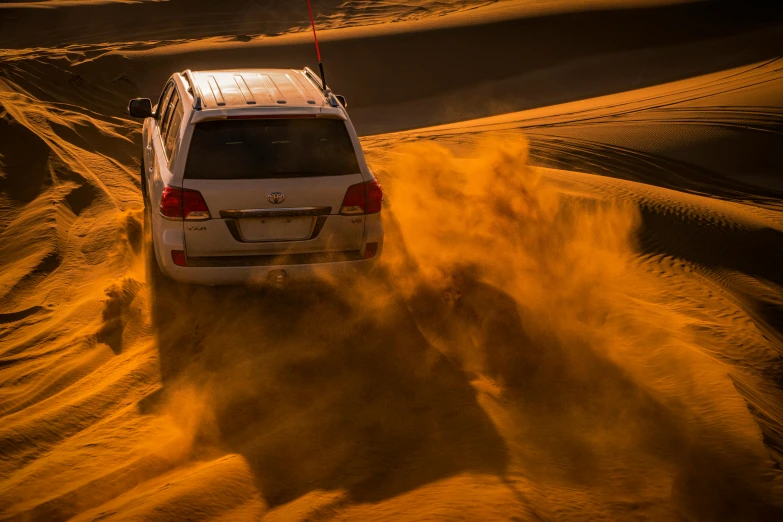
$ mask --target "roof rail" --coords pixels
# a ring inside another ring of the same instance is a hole
[[[196,110],[202,110],[202,98],[200,90],[194,78],[192,71],[189,68],[182,73],[186,78],[189,85],[188,91],[190,92],[193,97],[193,108]]]
[[[305,66],[303,69],[304,74],[322,91],[324,91],[324,88],[320,79],[313,70]]]
[[[330,88],[324,88],[320,78],[316,75],[314,71],[308,67],[304,67],[303,71],[306,77],[318,87],[321,91],[330,105],[334,107],[339,107],[340,103],[332,92]]]

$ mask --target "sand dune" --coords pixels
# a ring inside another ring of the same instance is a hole
[[[224,35],[236,36],[244,40],[250,35],[277,35],[281,33],[307,31],[310,22],[303,2],[276,2],[268,0],[240,0],[223,5],[217,11],[213,2],[202,0],[44,0],[29,0],[18,2],[5,2],[0,5],[4,32],[0,40],[1,47],[22,48],[74,44],[137,41],[152,37],[156,40],[191,39]],[[312,0],[313,11],[317,18],[319,29],[362,27],[419,20],[424,21],[480,8],[479,18],[499,20],[516,17],[596,9],[631,8],[687,3],[695,0],[636,0],[630,4],[624,0],[549,0],[545,1],[511,0],[463,0],[459,2],[449,2],[426,0],[408,0],[404,2],[376,2],[369,0]],[[39,30],[30,32],[24,28],[34,26]],[[436,26],[444,26],[443,19],[436,21]]]
[[[312,52],[299,9],[241,1],[214,18],[200,1],[180,26],[166,20],[182,3],[37,2],[0,9],[0,303],[0,520],[725,520],[779,520],[783,515],[783,405],[783,208],[781,204],[781,84],[779,12],[730,3],[651,2],[626,10],[621,3],[525,2],[318,2],[328,73],[352,106],[370,163],[386,193],[384,271],[374,279],[274,293],[264,289],[183,287],[160,279],[149,269],[138,178],[139,126],[123,113],[129,96],[156,94],[170,71],[197,67],[312,63]],[[141,27],[133,22],[152,13],[162,21]]]
[[[615,93],[776,58],[781,53],[781,11],[738,6],[731,2],[685,3],[645,2],[630,10],[611,3],[600,10],[575,10],[565,13],[532,8],[529,2],[509,1],[453,14],[391,23],[328,29],[320,33],[330,84],[348,98],[355,123],[363,135],[464,120]],[[137,31],[138,38],[129,41],[3,50],[4,73],[20,87],[40,98],[68,102],[104,114],[124,116],[125,101],[132,96],[156,97],[171,71],[214,66],[239,67],[258,65],[289,67],[292,63],[316,65],[310,33],[302,30],[270,38],[261,34],[237,40],[236,34],[205,38],[153,39]],[[386,4],[390,10],[378,9],[378,18],[396,19],[395,4]],[[476,53],[474,41],[500,51],[493,53]],[[583,6],[559,2],[560,9]],[[53,78],[47,82],[38,81],[41,76]]]
[[[763,62],[655,87],[587,100],[414,131],[396,136],[404,140],[448,137],[459,142],[460,136],[523,130],[532,141],[532,156],[541,164],[624,178],[661,186],[732,199],[744,197],[779,208],[780,165],[773,152],[783,145],[780,123],[783,100],[783,70],[779,59]]]

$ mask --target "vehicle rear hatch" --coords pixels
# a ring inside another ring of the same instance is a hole
[[[364,182],[355,151],[344,121],[340,119],[317,117],[313,115],[210,120],[197,123],[194,128],[183,178],[183,188],[198,191],[206,203],[211,220],[184,220],[186,250],[188,257],[241,256],[360,251],[364,233],[364,216],[342,216],[339,212],[348,187]]]

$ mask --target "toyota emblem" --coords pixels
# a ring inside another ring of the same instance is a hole
[[[285,197],[283,193],[279,192],[273,192],[268,195],[268,200],[270,203],[277,204],[282,203],[285,199]]]

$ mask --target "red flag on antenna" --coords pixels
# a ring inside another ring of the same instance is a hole
[[[325,92],[327,88],[325,77],[318,40],[316,31],[314,23],[314,19],[311,4],[311,0],[307,0],[309,13],[311,22],[317,54],[318,63],[320,71],[322,82],[322,86]]]

